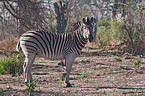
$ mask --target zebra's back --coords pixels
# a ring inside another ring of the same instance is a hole
[[[63,34],[52,33],[41,31],[29,31],[25,33],[20,37],[20,46],[22,49],[22,50],[26,56],[29,55],[36,53],[40,56],[43,57],[54,60],[57,59],[64,59],[67,53],[68,54],[75,53],[76,49],[75,47],[74,49],[74,45],[75,41],[72,39],[74,39],[72,35],[74,33],[70,34],[65,33]]]

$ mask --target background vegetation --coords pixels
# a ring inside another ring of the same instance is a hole
[[[106,48],[106,46],[113,46],[121,44],[121,46],[125,46],[126,47],[122,50],[125,50],[133,54],[134,54],[138,52],[144,52],[145,40],[144,42],[145,19],[144,21],[145,10],[144,12],[145,6],[145,2],[142,0],[72,0],[62,0],[62,6],[62,7],[66,8],[64,14],[67,21],[66,32],[70,32],[69,31],[73,23],[80,21],[82,17],[91,16],[96,17],[98,21],[98,26],[97,43],[96,47],[101,48]],[[1,41],[9,39],[13,37],[18,37],[23,33],[28,30],[42,30],[51,31],[55,32],[57,30],[56,28],[57,24],[56,20],[57,14],[54,7],[55,3],[53,2],[59,2],[59,0],[53,1],[55,0],[2,0],[4,1],[0,1],[0,23],[1,27],[0,34],[0,39]],[[59,7],[61,7],[61,4],[58,3]],[[65,6],[67,1],[67,7]]]
[[[96,18],[98,22],[98,27],[95,48],[99,48],[108,49],[106,48],[116,49],[123,54],[126,52],[128,52],[134,55],[137,54],[144,55],[145,53],[145,31],[144,33],[145,27],[145,2],[142,0],[62,0],[62,2],[60,2],[60,0],[28,0],[1,0],[0,3],[0,27],[1,25],[0,32],[0,54],[2,54],[8,57],[9,58],[14,52],[15,54],[15,49],[16,43],[20,35],[27,31],[28,30],[45,30],[49,32],[58,32],[58,28],[59,22],[58,24],[59,19],[64,21],[65,26],[66,30],[61,32],[69,32],[72,25],[76,22],[81,20],[81,18],[88,16],[92,16]],[[62,13],[65,16],[61,18],[58,18],[59,16],[58,12]],[[2,63],[2,58],[1,61]]]
[[[11,74],[13,76],[19,75],[18,76],[22,74],[23,72],[23,66],[22,68],[24,61],[24,55],[21,53],[17,55],[15,54],[14,54],[10,57],[6,57],[4,58],[0,57],[0,75],[3,74]]]

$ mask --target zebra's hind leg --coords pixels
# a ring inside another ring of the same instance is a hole
[[[35,58],[36,55],[34,54],[30,55],[29,55],[25,57],[25,61],[23,67],[24,71],[25,83],[32,82],[33,81],[32,78],[31,72],[31,68],[33,64],[33,62]]]
[[[70,56],[66,56],[65,62],[66,66],[66,76],[65,83],[67,84],[66,87],[72,87],[72,86],[69,81],[69,76],[71,71],[72,65],[75,59],[73,55],[68,55]]]

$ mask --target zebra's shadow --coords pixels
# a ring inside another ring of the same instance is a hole
[[[97,49],[95,50],[95,49],[90,51],[86,51],[86,50],[81,52],[80,57],[85,57],[98,56],[107,56],[112,55],[116,56],[120,56],[124,53],[114,51],[110,50],[112,51],[109,50],[105,51]]]
[[[40,64],[42,63],[38,64],[40,62],[33,64],[32,68],[33,72],[33,75],[45,75],[49,74],[50,71],[62,72],[63,70],[60,68],[59,67],[56,63],[54,66],[48,64],[46,65],[42,64],[44,63]],[[48,61],[47,63],[49,63]]]

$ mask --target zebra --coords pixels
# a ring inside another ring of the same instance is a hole
[[[97,28],[96,19],[93,17],[85,17],[87,18],[83,18],[81,22],[78,23],[76,28],[78,28],[76,31],[67,33],[56,33],[41,31],[28,31],[20,36],[20,38],[17,44],[16,49],[19,53],[20,50],[22,50],[25,56],[24,65],[23,63],[24,76],[25,80],[24,81],[28,83],[33,81],[32,78],[31,70],[34,60],[37,54],[39,57],[43,57],[46,58],[50,60],[61,60],[65,59],[66,70],[66,74],[65,81],[67,87],[72,87],[72,86],[69,81],[69,76],[71,71],[72,65],[75,59],[80,53],[88,41],[91,42],[95,39]]]

